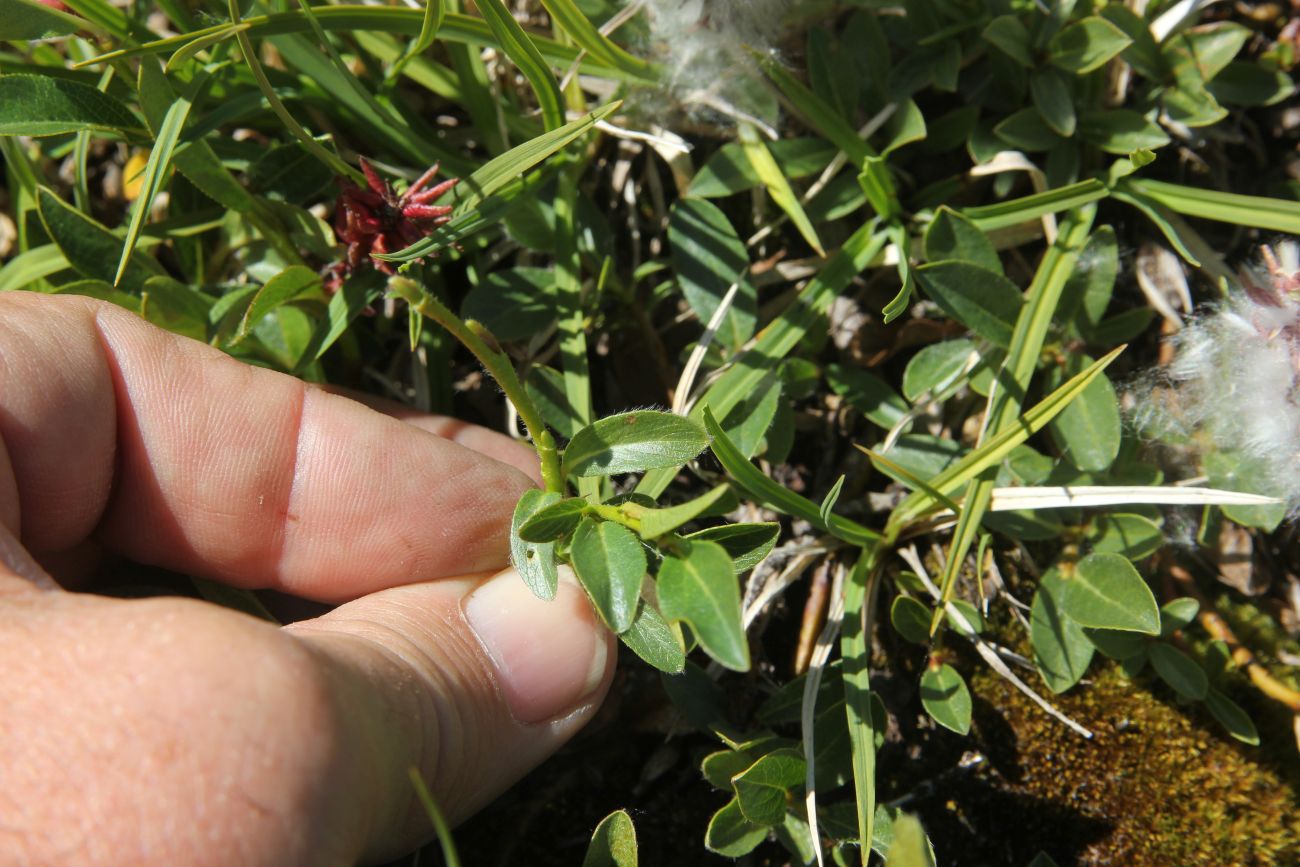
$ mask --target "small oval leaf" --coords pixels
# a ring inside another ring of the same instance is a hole
[[[627,812],[618,810],[603,818],[594,831],[581,867],[638,867],[638,847],[634,824]]]
[[[948,664],[943,664],[935,668],[928,668],[921,678],[920,693],[923,705],[928,714],[941,725],[959,734],[965,735],[969,732],[972,714],[972,704],[971,697],[964,680],[958,672]]]
[[[520,528],[534,515],[543,509],[559,501],[560,495],[555,492],[532,489],[525,492],[519,501],[513,515],[510,535],[511,557],[512,563],[525,584],[541,599],[548,600],[555,598],[558,580],[553,542],[530,542],[522,539],[519,535]]]
[[[577,525],[589,507],[588,503],[580,498],[570,498],[542,506],[516,529],[520,539],[526,542],[552,542],[570,533]]]
[[[742,627],[739,589],[731,559],[721,545],[711,542],[688,542],[684,552],[666,556],[658,574],[658,590],[661,613],[668,619],[686,621],[708,654],[729,669],[746,672],[750,665],[748,644]]]
[[[1073,620],[1083,626],[1158,635],[1160,630],[1160,613],[1154,597],[1147,583],[1127,559],[1117,554],[1093,553],[1082,559],[1075,567],[1074,574],[1066,580],[1061,600],[1062,609]]]
[[[1183,697],[1195,700],[1201,700],[1206,698],[1209,686],[1207,677],[1199,665],[1180,650],[1164,642],[1153,642],[1149,648],[1150,663],[1162,680]]]
[[[647,566],[645,554],[640,542],[629,530],[617,524],[583,518],[574,534],[570,551],[573,568],[605,623],[616,633],[622,633],[631,626],[636,613],[641,587]]]
[[[709,438],[703,427],[695,421],[668,412],[644,410],[613,415],[602,419],[578,431],[564,452],[564,474],[583,477],[633,472],[662,467],[678,467],[695,457],[708,446]]]
[[[631,625],[619,638],[644,661],[660,671],[673,675],[684,670],[685,654],[677,634],[655,607],[642,600],[639,605],[636,616]]]

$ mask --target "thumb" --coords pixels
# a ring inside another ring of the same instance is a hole
[[[488,577],[475,576],[393,588],[352,601],[319,618],[285,627],[320,653],[340,677],[350,707],[343,709],[358,737],[350,761],[365,765],[360,776],[369,782],[356,806],[371,812],[366,859],[388,859],[408,851],[429,837],[430,822],[416,799],[407,771],[412,765],[421,772],[442,812],[452,824],[471,815],[561,746],[593,716],[611,683],[616,655],[613,637],[600,625],[572,574],[563,568],[555,600],[539,601],[512,568]]]

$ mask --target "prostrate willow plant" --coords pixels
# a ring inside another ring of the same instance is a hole
[[[537,451],[544,487],[518,502],[509,537],[520,577],[543,599],[569,565],[604,622],[664,677],[666,693],[709,748],[699,770],[714,788],[704,846],[740,858],[760,846],[783,846],[796,863],[927,863],[932,834],[940,863],[1056,847],[1055,825],[1035,836],[979,826],[967,846],[991,840],[997,855],[968,854],[955,843],[943,767],[918,780],[913,747],[992,749],[969,687],[996,676],[1068,738],[1104,740],[1106,721],[1064,711],[1089,676],[1119,671],[1216,719],[1242,743],[1262,739],[1235,697],[1252,690],[1300,715],[1300,694],[1220,618],[1213,579],[1169,563],[1165,506],[1199,507],[1199,541],[1229,518],[1254,527],[1273,527],[1295,495],[1264,475],[1295,477],[1293,250],[1183,329],[1178,358],[1143,394],[1178,429],[1212,488],[1166,485],[1166,473],[1125,425],[1111,368],[1151,351],[1153,312],[1128,292],[1127,249],[1154,243],[1188,273],[1235,282],[1215,248],[1261,232],[1300,234],[1299,191],[1278,166],[1233,143],[1254,129],[1284,126],[1296,51],[1282,27],[1233,17],[1226,4],[1019,0],[433,0],[420,8],[260,0],[0,0],[1,288],[97,296],[237,357],[317,381],[380,384],[426,410],[464,410],[449,374],[463,345],[504,393]],[[635,864],[636,839],[627,813],[612,813],[595,831],[589,864]],[[796,611],[805,586],[799,656],[789,667],[777,600]],[[1153,824],[1117,830],[1112,843],[1177,835]],[[1224,799],[1232,827],[1255,827],[1249,799]],[[1226,864],[1256,857],[1253,838],[1219,852]],[[1123,825],[1110,803],[1080,809]]]

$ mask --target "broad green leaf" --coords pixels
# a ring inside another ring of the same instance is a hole
[[[963,262],[939,262],[920,266],[915,272],[919,283],[944,311],[979,335],[1000,346],[1006,347],[1010,344],[1013,327],[1023,303],[1020,291],[1010,280],[1000,274],[974,264]]]
[[[66,294],[93,298],[112,303],[138,314],[141,312],[141,298],[127,294],[113,287],[107,281],[88,279],[84,279],[57,286],[55,294]]]
[[[686,535],[685,539],[695,542],[709,541],[719,544],[732,559],[733,569],[737,574],[745,572],[763,560],[773,548],[780,532],[780,525],[775,523],[742,523],[738,524],[728,524],[699,531]]]
[[[919,600],[901,593],[895,598],[890,610],[890,621],[897,632],[909,642],[920,644],[928,644],[930,640],[930,624],[932,617],[932,609]]]
[[[685,543],[683,551],[665,556],[657,580],[660,609],[666,619],[685,621],[709,655],[726,667],[738,671],[747,671],[750,665],[748,644],[742,627],[739,589],[731,558],[722,546],[713,542],[692,541]]]
[[[1104,226],[1092,233],[1078,257],[1075,267],[1066,283],[1058,309],[1058,322],[1072,323],[1081,335],[1091,335],[1092,331],[1102,320],[1110,304],[1119,267],[1118,245],[1113,227]]]
[[[747,769],[733,777],[732,782],[740,809],[745,818],[757,825],[774,826],[783,822],[787,809],[787,800],[792,789],[803,785],[807,769],[805,760],[794,749],[785,749],[772,752],[760,758]]]
[[[47,76],[18,74],[0,76],[0,135],[49,136],[85,130],[101,132],[138,132],[142,130],[141,122],[124,104],[93,86],[69,79]]]
[[[739,128],[740,140],[746,156],[755,172],[762,181],[772,199],[789,218],[804,239],[820,257],[826,255],[816,232],[786,177],[757,131],[750,125],[742,123]]]
[[[1058,569],[1052,568],[1042,576],[1031,607],[1030,638],[1038,671],[1051,692],[1059,694],[1074,686],[1084,675],[1093,657],[1095,649],[1080,626],[1061,611],[1061,596],[1065,586]]]
[[[620,635],[620,639],[645,662],[662,672],[673,675],[684,670],[685,655],[677,633],[653,606],[642,600],[638,606],[637,613],[629,628]]]
[[[1161,606],[1161,637],[1167,638],[1175,632],[1184,628],[1194,620],[1200,608],[1200,604],[1198,600],[1192,597],[1180,597]]]
[[[893,838],[885,860],[888,867],[935,867],[933,852],[920,821],[913,814],[899,813],[892,821]]]
[[[272,311],[284,304],[301,297],[316,294],[322,283],[320,275],[311,269],[301,265],[293,265],[278,274],[261,287],[246,310],[232,342],[236,344],[246,338],[253,326]]]
[[[927,134],[927,129],[924,115],[913,100],[908,99],[902,102],[890,117],[882,131],[886,144],[882,147],[880,157],[886,157],[894,151],[908,144],[924,140]]]
[[[306,352],[303,353],[298,372],[308,364],[320,359],[324,354],[343,334],[352,322],[373,304],[382,293],[387,281],[387,276],[377,270],[367,270],[356,273],[345,281],[339,291],[335,292],[327,307],[325,327],[318,330]]]
[[[694,175],[685,197],[714,198],[735,194],[759,186],[762,182],[739,143],[732,142],[722,146]],[[831,162],[836,152],[835,146],[822,138],[800,137],[767,142],[767,147],[787,178],[795,180],[820,172]]]
[[[1293,96],[1298,86],[1292,76],[1281,70],[1268,68],[1256,62],[1233,61],[1206,86],[1209,91],[1218,102],[1229,105],[1244,106],[1264,106],[1277,104]]]
[[[1240,453],[1220,451],[1206,453],[1202,462],[1203,468],[1213,487],[1250,493],[1269,494],[1277,492],[1276,480],[1270,478],[1267,469],[1260,463]],[[1253,506],[1227,506],[1222,508],[1225,515],[1240,524],[1269,531],[1275,529],[1286,516],[1287,508],[1283,502],[1275,505]]]
[[[1047,126],[1060,136],[1068,138],[1074,134],[1077,119],[1075,113],[1073,95],[1065,76],[1057,70],[1047,68],[1034,73],[1030,77],[1030,90],[1034,105]]]
[[[826,367],[826,379],[832,390],[879,427],[889,430],[907,414],[908,406],[901,396],[882,377],[863,369],[833,364]]]
[[[910,359],[904,371],[902,386],[903,395],[908,401],[915,402],[923,395],[930,393],[932,397],[938,397],[937,392],[952,386],[958,379],[963,370],[973,372],[975,368],[971,358],[978,359],[975,342],[967,339],[955,339],[927,345]]]
[[[50,236],[73,268],[87,278],[102,280],[113,284],[114,271],[121,249],[120,239],[102,225],[64,202],[44,186],[38,189],[38,202],[40,218]],[[138,295],[148,277],[160,273],[161,269],[150,259],[136,257],[129,265],[117,285],[125,291]]]
[[[1033,53],[1033,40],[1028,30],[1018,17],[1013,15],[1003,15],[992,19],[982,32],[981,38],[999,49],[1013,60],[1025,67],[1032,67],[1036,65]]]
[[[1206,82],[1213,80],[1235,58],[1251,36],[1252,31],[1241,24],[1229,21],[1220,21],[1189,28],[1168,39],[1164,46],[1166,56],[1173,60],[1175,55],[1181,54],[1195,67],[1197,75]]]
[[[1132,40],[1118,27],[1106,19],[1096,16],[1090,16],[1074,23],[1057,33],[1048,44],[1049,57],[1053,64],[1067,71],[1080,75],[1096,70],[1131,44]]]
[[[1256,746],[1261,742],[1257,729],[1247,713],[1237,704],[1217,689],[1209,688],[1205,700],[1207,708],[1210,712],[1224,727],[1232,737],[1244,743]]]
[[[729,486],[723,484],[715,487],[703,495],[676,506],[661,508],[648,508],[637,512],[640,522],[640,534],[648,540],[668,533],[696,518],[708,510],[730,492]]]
[[[1138,633],[1105,629],[1084,629],[1085,636],[1101,653],[1110,658],[1122,661],[1145,655],[1149,641]]]
[[[532,267],[520,267],[490,273],[466,295],[461,310],[463,318],[477,320],[501,341],[524,341],[545,330],[557,317],[557,303],[554,290],[555,278],[552,270]]]
[[[978,609],[971,603],[961,599],[954,599],[949,602],[949,608],[945,609],[945,617],[949,624],[961,634],[968,637],[973,633],[977,635],[982,633],[985,628],[985,622]],[[956,613],[960,615],[965,624],[961,623],[951,609],[955,609]]]
[[[580,498],[571,498],[543,504],[521,523],[518,529],[518,534],[523,541],[539,543],[552,542],[563,537],[575,529],[590,507],[586,501]]]
[[[1151,519],[1142,515],[1119,513],[1108,513],[1097,516],[1092,522],[1087,533],[1093,552],[1119,554],[1130,560],[1139,560],[1154,553],[1164,544],[1164,532],[1160,525]]]
[[[924,254],[927,262],[950,260],[964,261],[978,265],[988,270],[1001,274],[1003,270],[997,251],[985,233],[969,218],[945,206],[941,206],[925,231],[924,240]]]
[[[1068,577],[1060,600],[1061,608],[1068,617],[1083,626],[1158,635],[1160,630],[1159,610],[1149,586],[1127,559],[1117,554],[1093,553],[1077,562],[1073,575]]]
[[[574,534],[570,549],[573,568],[605,623],[616,633],[622,633],[630,627],[636,614],[641,588],[647,567],[646,555],[639,540],[626,528],[614,523],[583,518]]]
[[[705,838],[705,846],[711,851],[730,858],[739,858],[749,853],[767,838],[769,831],[767,827],[755,824],[746,819],[740,808],[738,800],[734,798],[712,816],[707,828]]]
[[[782,386],[781,378],[775,373],[768,373],[742,402],[738,403],[722,421],[722,426],[738,449],[748,458],[752,458],[762,444],[781,406]]]
[[[634,472],[660,467],[678,466],[694,458],[709,445],[709,437],[699,423],[684,417],[662,411],[645,410],[623,413],[603,418],[577,432],[564,451],[563,474],[582,477]]]
[[[1008,116],[994,128],[994,134],[1005,143],[1016,149],[1030,152],[1047,151],[1061,143],[1062,139],[1056,131],[1046,123],[1041,114],[1035,108],[1027,107]]]
[[[148,277],[141,288],[140,315],[148,321],[169,331],[206,342],[208,335],[209,315],[213,300],[195,287],[182,283],[164,275]]]
[[[971,697],[964,680],[957,671],[946,663],[932,668],[927,668],[920,680],[920,694],[925,711],[939,724],[961,735],[968,734],[971,725],[972,709]]]
[[[1169,143],[1170,139],[1160,126],[1137,112],[1125,109],[1112,109],[1081,115],[1078,120],[1078,136],[1106,152],[1123,156],[1142,149],[1157,149]]]
[[[91,29],[91,22],[33,0],[0,0],[0,41],[34,41],[69,35],[83,29]]]
[[[745,245],[721,210],[708,200],[682,197],[673,206],[669,214],[668,239],[673,270],[686,300],[703,326],[709,323],[731,286],[739,282],[735,296],[718,329],[718,336],[728,349],[734,351],[753,335],[757,312],[757,291],[745,278],[750,263]]]
[[[1163,681],[1181,696],[1195,700],[1201,700],[1206,698],[1209,686],[1208,680],[1204,672],[1197,663],[1181,651],[1166,642],[1153,642],[1148,649],[1150,661],[1154,669]]]
[[[617,810],[604,818],[595,828],[581,867],[638,867],[638,848],[634,824],[628,813],[622,810]]]
[[[1081,470],[1089,472],[1100,472],[1109,468],[1117,456],[1121,440],[1122,426],[1118,401],[1114,388],[1104,374],[1098,376],[1077,398],[1049,423],[1049,431],[1064,457]],[[1048,388],[1053,389],[1060,386],[1069,376],[1075,375],[1093,363],[1092,359],[1078,352],[1069,356],[1064,366],[1053,369],[1048,378]]]
[[[553,542],[529,542],[519,537],[520,529],[531,518],[546,507],[554,504],[560,500],[560,493],[531,489],[522,495],[513,513],[510,535],[511,561],[524,583],[541,599],[548,600],[555,598],[558,581]]]

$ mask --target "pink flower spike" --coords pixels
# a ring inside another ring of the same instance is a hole
[[[460,180],[459,177],[447,180],[428,190],[419,193],[415,195],[409,195],[402,197],[412,202],[423,204],[436,200],[458,184]]]
[[[407,204],[402,210],[404,216],[414,219],[434,219],[446,217],[453,209],[449,206],[436,206],[420,204]]]
[[[360,157],[358,161],[367,180],[369,187],[378,195],[385,198],[389,195],[391,191],[386,181],[382,179],[370,164],[364,157]]]
[[[409,198],[420,192],[422,189],[436,177],[440,169],[440,162],[438,162],[420,176],[406,191],[403,196],[404,199]]]

